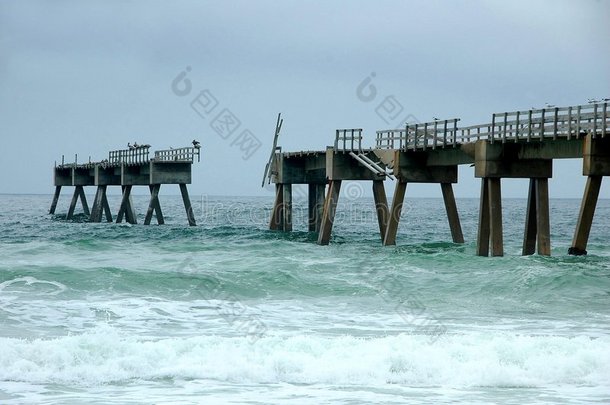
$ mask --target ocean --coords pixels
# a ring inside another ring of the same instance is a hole
[[[395,247],[381,247],[372,199],[356,195],[341,196],[330,246],[316,246],[316,235],[306,231],[306,202],[296,195],[293,233],[268,231],[272,197],[192,197],[198,227],[188,227],[180,196],[160,195],[167,225],[142,225],[148,197],[134,196],[139,224],[88,223],[83,214],[65,222],[69,196],[63,194],[55,216],[47,214],[51,195],[0,195],[0,404],[322,404],[563,403],[610,403],[610,200],[599,201],[586,257],[567,256],[576,222],[580,200],[551,200],[552,257],[520,256],[526,200],[504,199],[505,256],[497,258],[475,257],[478,199],[457,199],[466,244],[453,244],[441,199],[407,199]],[[110,203],[115,215],[120,197],[110,196]]]

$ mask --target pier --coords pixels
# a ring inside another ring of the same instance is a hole
[[[150,145],[145,145],[122,150],[110,151],[107,159],[97,162],[77,163],[77,155],[73,163],[62,162],[54,167],[54,179],[55,191],[49,214],[55,214],[62,187],[75,187],[66,220],[72,219],[77,205],[80,200],[84,214],[89,216],[89,222],[101,222],[104,216],[107,222],[114,221],[107,197],[107,186],[120,186],[122,193],[121,203],[115,221],[120,224],[123,220],[133,225],[138,222],[131,195],[134,186],[148,186],[150,193],[150,201],[144,221],[144,225],[149,225],[154,215],[158,224],[164,224],[164,219],[159,198],[160,185],[175,184],[179,185],[189,225],[194,227],[196,223],[188,193],[187,184],[191,184],[193,163],[200,160],[200,146],[155,151],[154,156],[150,156]],[[90,211],[84,190],[88,186],[96,186],[96,194]]]
[[[453,243],[463,243],[464,239],[452,186],[458,183],[458,165],[474,165],[476,178],[481,178],[479,217],[476,254],[482,256],[502,256],[504,252],[502,221],[501,179],[506,178],[529,178],[528,201],[526,207],[522,254],[551,255],[548,179],[552,177],[553,159],[581,158],[583,162],[583,175],[588,177],[569,255],[587,254],[586,248],[603,176],[610,176],[610,120],[606,102],[584,105],[495,113],[488,124],[459,127],[461,120],[456,118],[407,125],[403,128],[377,131],[374,146],[367,148],[362,147],[362,129],[340,129],[335,131],[334,144],[324,150],[291,152],[283,152],[277,143],[281,122],[279,118],[271,156],[265,174],[265,180],[275,184],[276,194],[269,226],[271,230],[292,231],[292,184],[308,184],[309,231],[318,233],[318,245],[329,245],[342,180],[371,181],[382,245],[394,245],[408,183],[433,183],[440,184]],[[394,180],[396,184],[391,206],[387,201],[384,185],[386,179]]]

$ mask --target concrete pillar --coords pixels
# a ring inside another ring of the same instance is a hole
[[[373,183],[373,193],[380,234],[381,239],[383,244],[387,227],[389,216],[389,212],[386,194],[383,180],[374,180]]]
[[[49,214],[55,214],[56,209],[58,202],[62,186],[56,186],[54,195],[51,206],[49,212]]]
[[[441,188],[446,210],[453,241],[455,243],[464,243],[464,239],[460,222],[459,216],[451,183],[441,183]]]
[[[308,187],[308,228],[310,232],[319,232],[320,230],[324,207],[325,193],[325,184],[309,184]]]
[[[188,192],[187,185],[183,183],[180,183],[179,185],[188,221],[190,227],[191,226],[196,226],[196,222],[194,213],[191,204]]]
[[[406,190],[407,183],[402,181],[397,181],[389,217],[387,223],[386,230],[383,242],[384,245],[396,245],[396,237]]]
[[[587,253],[586,249],[595,211],[596,206],[602,182],[602,176],[588,176],[577,224],[572,244],[568,251],[569,255],[586,255]]]
[[[318,237],[318,244],[323,245],[328,245],[329,243],[333,224],[341,186],[341,180],[331,180],[329,183],[329,187],[324,206],[321,227]]]

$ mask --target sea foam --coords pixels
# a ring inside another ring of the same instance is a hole
[[[569,337],[542,335],[529,336],[504,333],[475,333],[459,335],[445,335],[431,345],[427,336],[405,335],[365,338],[346,336],[265,336],[253,343],[246,337],[197,336],[153,339],[119,333],[111,327],[100,327],[92,332],[52,339],[30,339],[0,338],[0,380],[40,384],[53,383],[87,386],[113,383],[135,379],[148,380],[163,378],[209,379],[239,383],[354,384],[398,384],[410,386],[453,386],[532,387],[554,385],[610,386],[610,338]]]

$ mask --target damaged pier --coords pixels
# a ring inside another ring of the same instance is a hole
[[[492,115],[491,123],[458,128],[459,119],[438,120],[426,123],[409,124],[403,128],[377,131],[375,147],[362,148],[362,129],[342,129],[336,131],[334,145],[318,151],[284,152],[277,146],[278,128],[266,176],[276,187],[276,196],[270,222],[270,230],[292,231],[292,184],[307,184],[309,192],[309,230],[318,233],[318,244],[329,244],[342,180],[371,181],[381,240],[384,245],[394,245],[408,183],[435,183],[440,185],[453,241],[462,244],[464,240],[452,185],[458,182],[458,165],[474,165],[476,178],[481,178],[481,187],[477,244],[477,256],[502,256],[504,252],[502,216],[501,180],[505,178],[529,179],[522,254],[551,255],[549,199],[548,179],[552,177],[553,159],[579,158],[583,160],[583,175],[588,177],[572,245],[568,254],[586,254],[586,248],[603,176],[610,176],[610,120],[606,102],[568,107],[498,113]],[[392,205],[388,205],[384,184],[386,178],[396,181]]]
[[[103,217],[109,222],[114,221],[107,197],[108,186],[120,186],[122,191],[121,203],[116,218],[117,224],[125,220],[132,225],[138,222],[131,195],[134,186],[148,186],[151,197],[143,224],[149,225],[154,215],[158,224],[164,224],[164,219],[159,198],[160,185],[175,184],[179,185],[189,225],[194,227],[196,223],[186,185],[191,183],[192,175],[192,165],[196,159],[200,161],[200,150],[199,146],[155,151],[154,156],[150,157],[149,145],[129,149],[110,151],[107,160],[77,164],[76,157],[74,163],[56,165],[54,169],[55,192],[49,213],[54,215],[58,203],[62,187],[71,186],[75,188],[66,219],[72,219],[77,205],[80,199],[84,215],[89,216],[89,222],[101,222]],[[85,186],[96,186],[96,194],[90,211],[84,191]]]

